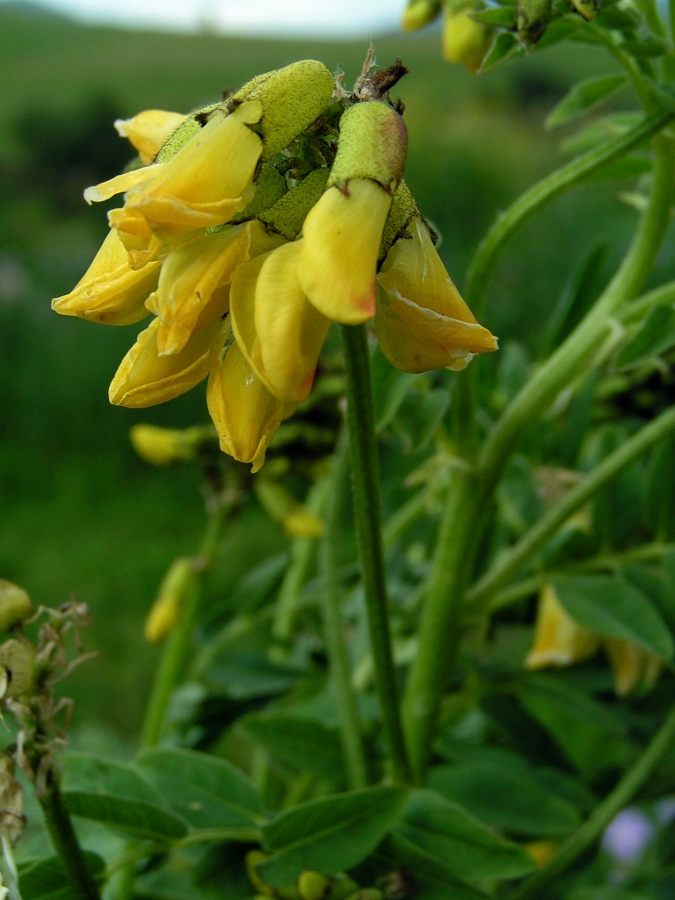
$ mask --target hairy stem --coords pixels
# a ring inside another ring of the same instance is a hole
[[[64,804],[58,780],[52,776],[46,792],[38,797],[42,809],[49,834],[56,850],[63,864],[75,900],[100,900],[99,890],[89,869],[83,852],[80,846],[69,814]]]
[[[339,515],[341,498],[344,494],[349,468],[349,444],[347,431],[343,430],[336,448],[326,507],[326,529],[319,548],[319,563],[323,586],[322,597],[325,640],[332,674],[337,694],[342,749],[350,788],[355,789],[367,785],[367,775],[362,743],[360,723],[356,697],[352,686],[351,671],[340,606],[340,593],[337,572],[336,550],[340,525]]]
[[[401,782],[408,782],[410,775],[399,713],[398,694],[392,653],[381,529],[381,505],[379,485],[379,465],[374,423],[369,351],[365,326],[352,326],[343,325],[341,329],[344,349],[347,381],[348,420],[352,469],[354,514],[362,573],[377,691],[383,717],[394,777]]]
[[[629,803],[646,781],[675,740],[675,708],[669,714],[661,728],[636,762],[626,773],[614,789],[581,826],[560,848],[550,861],[508,896],[508,900],[529,900],[545,896],[544,890],[584,852],[596,842],[617,813]]]

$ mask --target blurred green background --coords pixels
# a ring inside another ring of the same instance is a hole
[[[113,408],[107,402],[107,384],[139,328],[106,328],[52,314],[49,300],[70,290],[85,270],[107,230],[104,209],[87,207],[81,197],[85,186],[115,175],[133,155],[113,129],[113,120],[150,107],[187,111],[218,98],[222,89],[300,58],[313,57],[345,72],[348,86],[356,79],[368,42],[275,41],[129,31],[84,26],[25,7],[0,4],[0,554],[0,576],[24,585],[36,603],[56,606],[73,594],[89,605],[95,619],[86,643],[102,655],[73,678],[69,689],[77,701],[76,722],[98,725],[125,740],[137,730],[158,651],[143,642],[142,625],[159,579],[175,554],[192,552],[203,525],[198,473],[191,469],[155,470],[136,459],[127,439],[129,427],[139,420],[180,427],[207,420],[203,386],[173,403],[142,412]],[[478,240],[494,219],[521,191],[561,163],[560,134],[543,131],[544,116],[577,78],[611,70],[613,64],[599,51],[565,45],[533,55],[478,78],[442,62],[438,32],[411,36],[396,34],[374,40],[378,61],[385,66],[400,56],[412,71],[396,90],[405,101],[411,148],[406,177],[423,211],[443,235],[442,256],[459,286]],[[494,277],[485,323],[504,341],[516,336],[535,349],[545,321],[581,257],[599,243],[622,247],[636,214],[617,199],[617,182],[580,186],[526,226],[509,247]],[[252,502],[229,534],[209,587],[214,599],[228,594],[251,565],[286,548],[287,541]],[[666,251],[653,278],[661,281],[675,266]]]

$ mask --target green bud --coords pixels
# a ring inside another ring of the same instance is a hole
[[[600,11],[600,5],[599,0],[567,0],[569,6],[586,20],[589,21],[596,17]]]
[[[366,888],[358,891],[348,897],[347,900],[383,900],[384,897],[383,892],[375,888]]]
[[[322,900],[325,896],[330,883],[329,879],[325,876],[317,871],[307,870],[300,875],[298,883],[298,889],[301,900]]]
[[[202,108],[189,115],[186,119],[168,139],[158,152],[155,162],[160,163],[166,162],[170,159],[201,131],[208,120],[209,114],[215,111],[222,104],[216,103]]]
[[[4,579],[0,579],[0,632],[5,632],[29,618],[32,613],[32,605],[28,594],[18,586]]]
[[[523,42],[530,45],[537,43],[545,32],[551,19],[552,9],[552,0],[518,0],[517,9],[516,25],[518,33]]]
[[[324,192],[329,173],[328,168],[322,167],[313,170],[296,186],[290,190],[270,208],[258,215],[259,220],[281,234],[288,240],[293,241],[300,232],[306,216]]]
[[[328,895],[328,900],[346,900],[355,893],[359,891],[359,885],[348,876],[343,874],[338,876],[331,885]]]
[[[402,29],[409,32],[419,30],[434,21],[441,11],[441,4],[435,0],[411,0],[404,11],[401,22]]]
[[[19,698],[30,692],[34,684],[34,671],[35,651],[32,647],[14,639],[11,639],[0,645],[0,668],[4,670],[6,677],[6,686],[3,696],[12,699]]]
[[[263,159],[269,159],[285,148],[296,137],[308,128],[327,108],[331,100],[335,85],[333,76],[323,63],[313,60],[303,60],[280,69],[255,77],[227,100],[227,108],[231,109],[238,104],[251,100],[259,100],[263,108],[262,120],[255,130],[261,135],[263,142]]]
[[[382,101],[369,101],[355,104],[344,112],[339,122],[340,134],[337,153],[328,182],[328,187],[337,186],[342,190],[351,179],[369,179],[379,184],[390,194],[394,191],[403,175],[407,149],[407,132],[401,115],[388,104]]]
[[[287,192],[286,178],[273,166],[268,164],[263,164],[255,181],[255,193],[253,198],[246,208],[238,214],[224,227],[246,221],[267,210],[279,201]],[[208,232],[221,230],[221,225],[213,229]]]
[[[421,217],[419,209],[413,196],[405,182],[401,180],[393,196],[389,213],[383,231],[378,261],[382,261],[396,241],[407,234],[406,229],[410,221],[416,216]]]

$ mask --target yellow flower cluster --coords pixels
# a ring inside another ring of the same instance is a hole
[[[452,63],[463,63],[471,73],[477,73],[494,40],[494,30],[474,18],[472,14],[486,7],[481,0],[410,0],[403,14],[401,24],[404,31],[416,31],[431,23],[442,13],[443,17],[442,42],[443,55],[446,61]]]
[[[222,102],[186,116],[151,109],[115,126],[139,152],[141,166],[85,191],[88,202],[105,200],[125,191],[124,205],[108,213],[111,230],[88,271],[72,292],[53,301],[55,311],[109,325],[133,324],[151,313],[155,316],[123,360],[110,386],[111,403],[142,408],[172,399],[208,377],[207,402],[223,451],[259,469],[278,426],[310,393],[321,348],[332,321],[355,325],[373,317],[383,352],[393,364],[408,372],[464,368],[474,353],[496,350],[496,339],[476,321],[452,283],[434,247],[432,236],[402,178],[408,140],[402,117],[385,94],[364,91],[347,97],[336,89],[333,77],[323,64],[309,59],[256,78]]]
[[[627,639],[600,635],[579,625],[566,611],[560,602],[553,586],[549,584],[543,588],[540,595],[536,621],[534,643],[525,660],[525,667],[532,670],[548,667],[563,667],[591,658],[601,647],[608,657],[613,673],[616,694],[620,696],[628,695],[641,684],[649,688],[655,683],[663,664],[660,659],[641,646]]]

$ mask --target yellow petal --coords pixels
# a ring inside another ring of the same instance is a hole
[[[610,662],[614,678],[615,693],[622,697],[632,693],[641,683],[645,688],[653,687],[663,666],[664,662],[641,646],[627,639],[610,637],[603,637],[603,648]]]
[[[353,179],[348,185],[345,194],[337,187],[329,188],[309,213],[303,227],[303,247],[299,265],[299,277],[303,291],[312,304],[324,315],[333,320],[347,324],[358,324],[372,317],[375,312],[376,285],[375,280],[377,259],[384,226],[392,199],[381,186],[367,179]]]
[[[154,109],[144,111],[127,120],[118,119],[113,123],[120,136],[128,139],[132,145],[139,153],[142,163],[146,165],[152,163],[159,150],[170,136],[185,120],[187,116],[177,113]]]
[[[110,386],[109,397],[111,403],[132,408],[148,407],[172,399],[189,390],[206,377],[216,361],[225,339],[226,324],[218,319],[195,332],[181,352],[170,356],[159,356],[156,342],[159,320],[155,319],[148,328],[139,335],[136,343],[124,358]]]
[[[378,304],[375,324],[382,351],[392,364],[406,372],[418,373],[444,367],[457,371],[464,369],[475,353],[497,350],[497,341],[491,333],[478,323],[452,282],[432,242],[426,225],[416,216],[407,226],[411,239],[401,238],[391,247],[377,280],[385,293]]]
[[[245,207],[254,195],[253,178],[262,149],[261,139],[248,127],[261,119],[262,107],[258,101],[248,101],[228,116],[215,114],[205,127],[166,163],[157,177],[131,191],[127,199],[127,207],[141,214],[153,230],[170,234],[181,234],[195,229],[215,226],[226,222]]]
[[[147,166],[123,173],[97,185],[86,188],[84,192],[84,198],[88,204],[107,200],[119,193],[125,192],[152,179],[164,167],[159,164]]]
[[[239,461],[252,464],[252,471],[256,472],[263,466],[266,451],[285,414],[285,404],[273,397],[255,374],[234,341],[226,351],[223,359],[214,366],[209,377],[207,396],[208,409],[218,433],[222,450]]]
[[[98,323],[114,325],[125,325],[138,322],[148,314],[144,304],[148,296],[155,288],[158,282],[160,262],[152,262],[138,271],[132,270],[129,265],[128,255],[116,232],[111,230],[86,273],[72,292],[52,301],[52,309],[61,314],[81,317]]]
[[[453,63],[463,63],[470,72],[475,73],[479,68],[488,49],[492,36],[492,30],[476,20],[464,10],[458,11],[448,7],[444,13],[443,36],[442,40],[443,50],[443,55],[446,61]]]
[[[306,298],[300,285],[297,270],[303,242],[294,242],[280,247],[267,256],[260,270],[255,287],[254,320],[260,353],[256,357],[275,396],[288,401],[301,402],[308,397],[313,383],[319,355],[331,323]]]
[[[535,627],[534,643],[525,660],[525,668],[536,669],[552,666],[563,667],[586,659],[594,655],[600,644],[600,637],[589,630],[579,626],[565,610],[559,601],[552,585],[547,585],[541,590]]]
[[[200,236],[182,247],[170,252],[163,263],[156,297],[153,302],[160,321],[157,337],[157,344],[160,355],[178,353],[185,345],[198,324],[223,315],[229,310],[227,292],[214,293],[219,286],[228,283],[235,268],[248,258],[249,242],[249,233],[246,225],[239,225],[214,234]]]
[[[157,643],[165,639],[173,629],[179,618],[184,604],[196,587],[196,577],[194,560],[186,557],[178,557],[171,565],[163,579],[156,598],[146,620],[144,634],[148,642]]]

